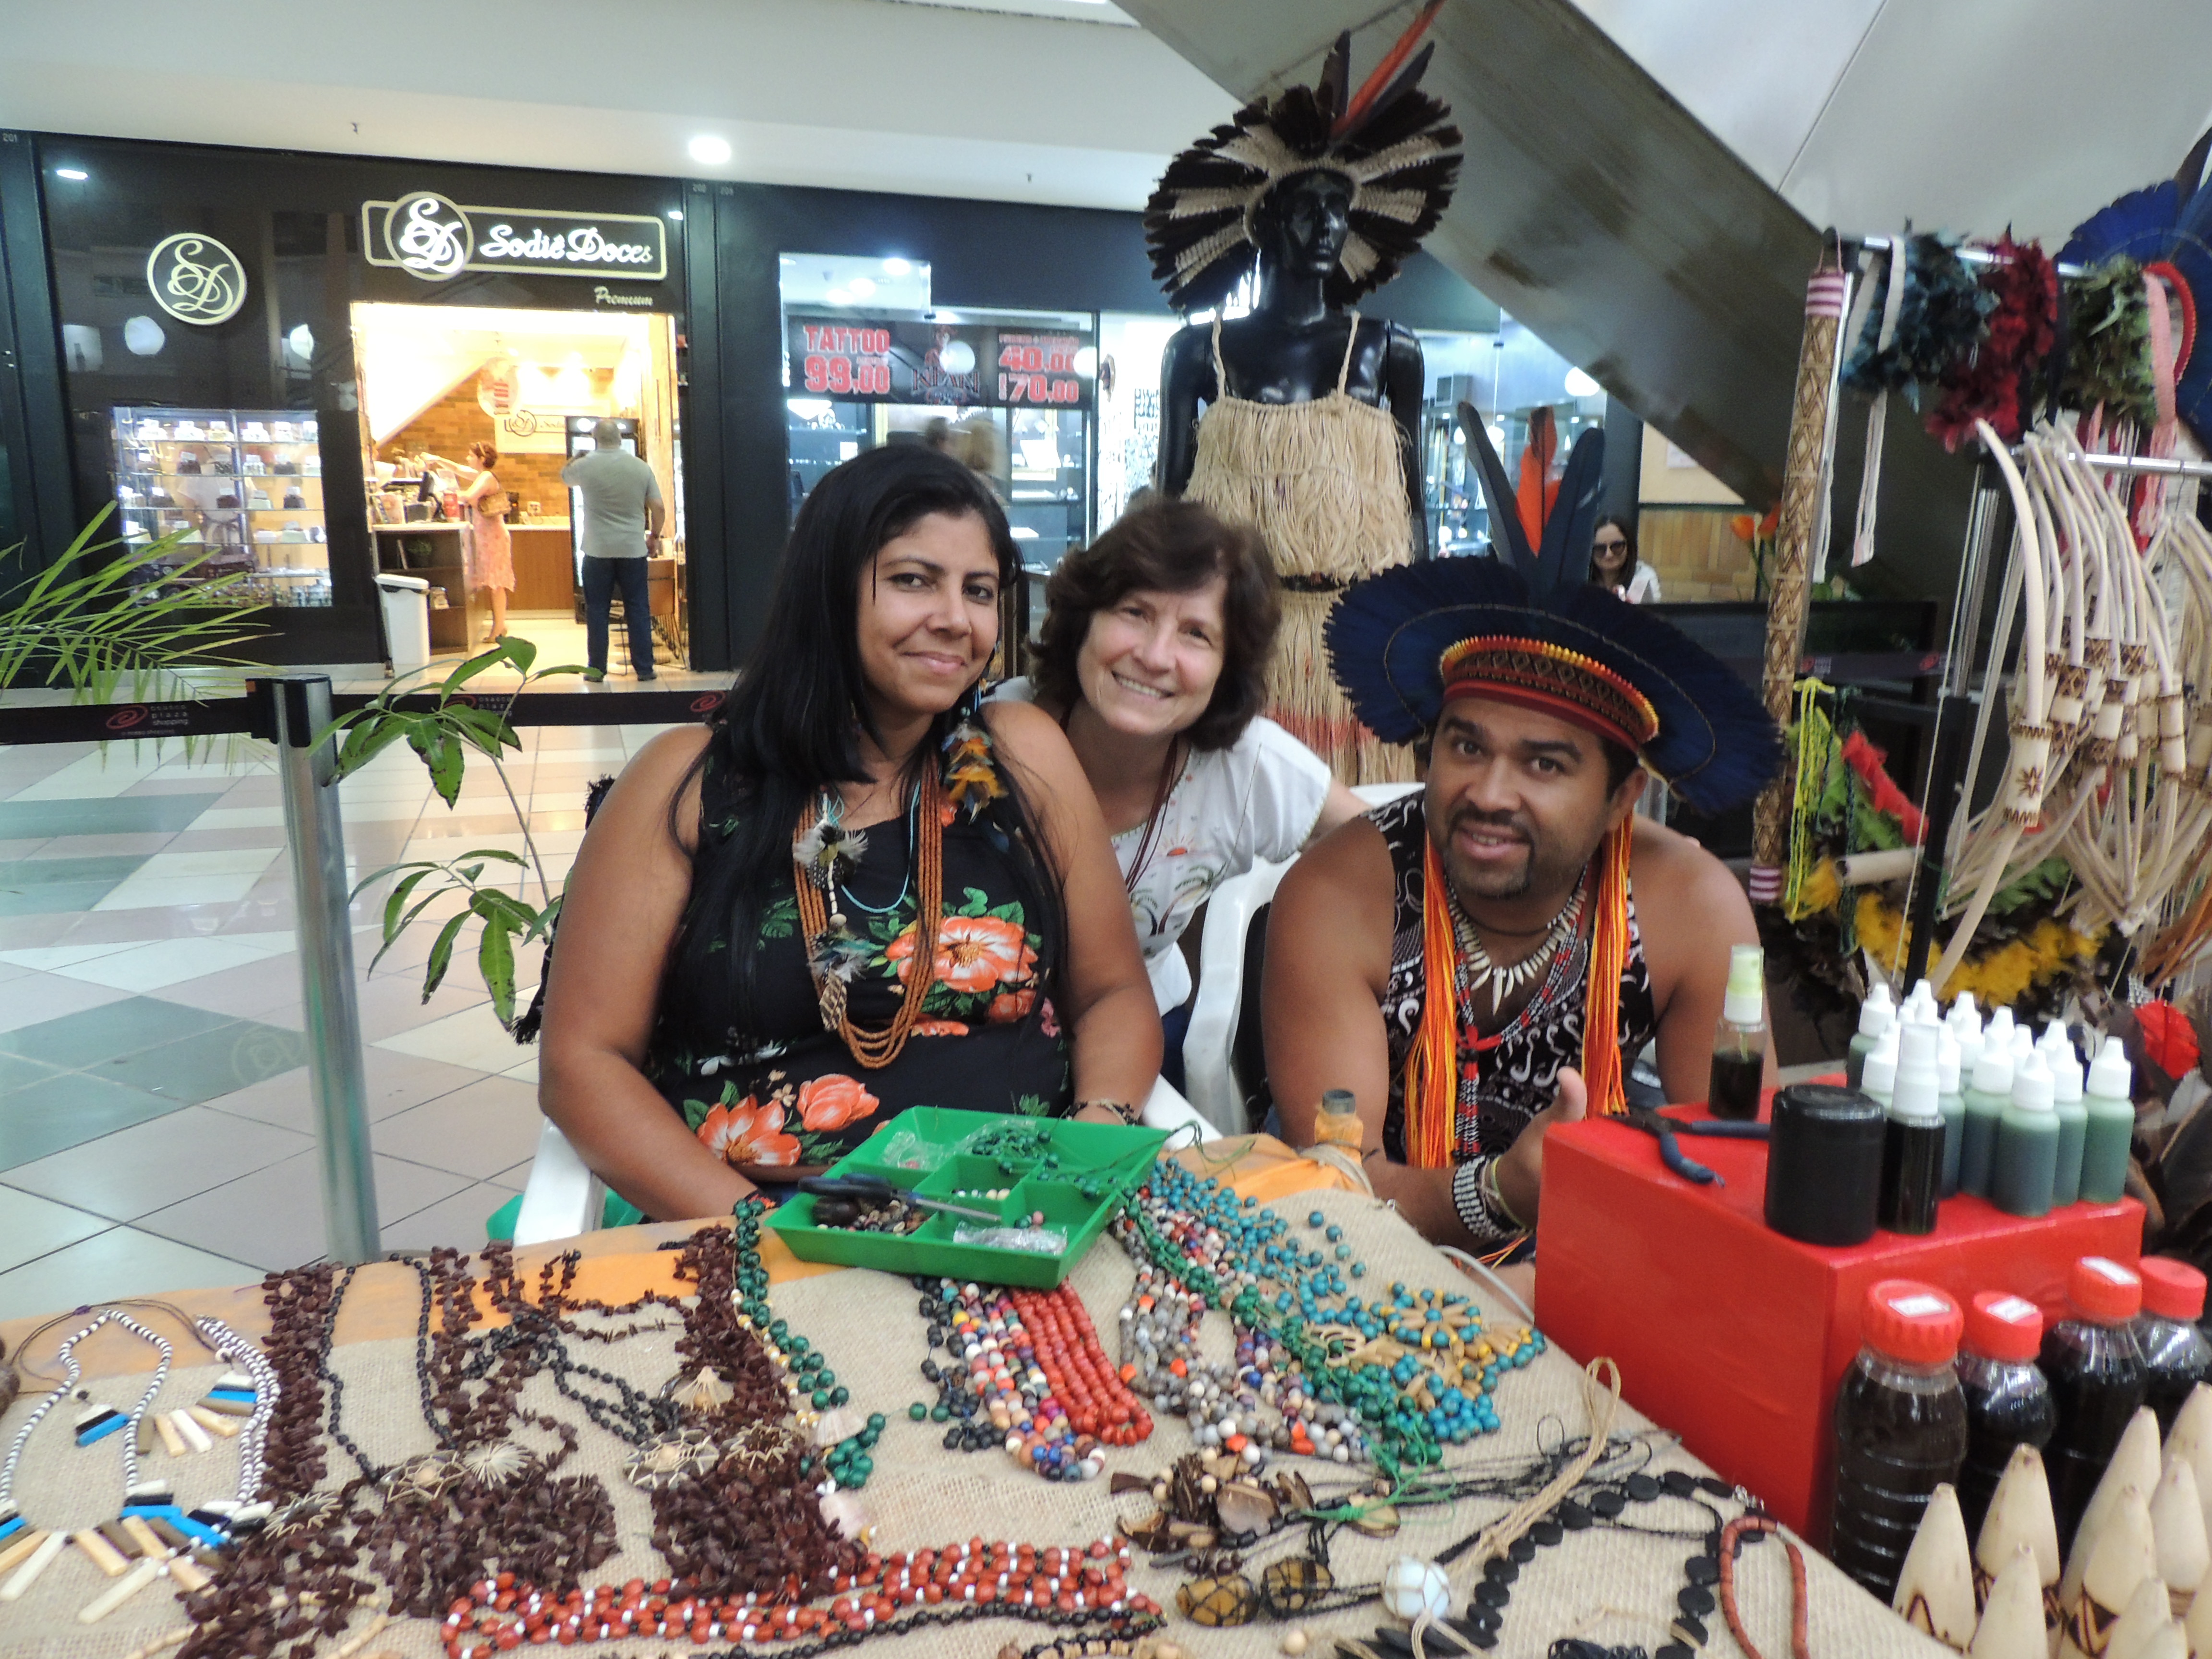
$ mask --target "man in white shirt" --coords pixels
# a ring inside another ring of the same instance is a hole
[[[595,422],[593,450],[570,460],[562,470],[562,481],[580,491],[583,506],[578,532],[587,621],[587,655],[590,666],[604,671],[606,665],[611,599],[616,582],[621,583],[633,668],[640,681],[655,680],[646,558],[659,545],[665,508],[656,477],[647,463],[623,449],[619,425],[610,418]]]

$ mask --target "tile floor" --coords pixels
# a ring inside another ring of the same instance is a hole
[[[0,1320],[121,1295],[241,1282],[320,1255],[323,1237],[289,862],[276,777],[265,747],[239,738],[187,755],[173,741],[0,748]],[[538,1128],[533,1052],[515,1045],[492,1015],[465,939],[446,984],[425,1005],[419,978],[435,922],[430,915],[369,974],[386,883],[355,901],[356,953],[380,1220],[387,1249],[481,1243],[485,1217],[523,1188]],[[475,845],[522,848],[513,811],[487,762],[473,755],[459,807],[450,811],[432,793],[421,763],[402,745],[339,787],[352,878],[408,858],[447,857]],[[596,727],[526,727],[506,771],[556,890],[581,837],[583,791],[662,728],[615,722]],[[547,663],[582,659],[581,629],[564,618],[515,618]],[[662,690],[723,685],[727,680],[662,668]],[[636,684],[619,678],[603,687],[611,703]]]

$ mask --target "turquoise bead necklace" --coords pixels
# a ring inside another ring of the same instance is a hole
[[[1255,1463],[1270,1449],[1372,1462],[1394,1480],[1443,1462],[1445,1450],[1499,1428],[1493,1395],[1504,1375],[1530,1362],[1546,1346],[1540,1333],[1487,1327],[1471,1297],[1394,1284],[1387,1295],[1364,1298],[1351,1289],[1365,1270],[1322,1211],[1310,1212],[1306,1225],[1327,1252],[1273,1212],[1170,1161],[1160,1161],[1114,1225],[1114,1235],[1139,1265],[1139,1291],[1123,1314],[1124,1362],[1137,1369],[1133,1385],[1217,1430],[1230,1426],[1248,1447],[1266,1440],[1261,1456],[1231,1444]],[[1238,1335],[1238,1364],[1212,1368],[1198,1358],[1195,1330],[1205,1309],[1228,1310]],[[1253,1431],[1262,1401],[1282,1410],[1284,1426],[1263,1437]],[[1185,1396],[1194,1391],[1201,1408],[1192,1412]]]
[[[774,1313],[768,1298],[769,1276],[760,1257],[761,1218],[770,1206],[756,1194],[739,1201],[732,1209],[732,1235],[736,1267],[732,1295],[740,1324],[750,1328],[782,1373],[802,1424],[811,1426],[817,1413],[845,1407],[850,1400],[849,1389],[839,1382],[824,1354]],[[886,1418],[876,1413],[857,1431],[831,1445],[823,1458],[829,1479],[838,1487],[854,1491],[865,1486],[874,1468],[871,1454],[886,1427]]]

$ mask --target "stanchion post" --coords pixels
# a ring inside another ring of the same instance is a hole
[[[270,698],[292,872],[312,1085],[318,1129],[319,1173],[328,1257],[344,1264],[373,1261],[381,1255],[372,1164],[342,821],[335,787],[335,739],[313,740],[331,720],[331,682],[325,675],[276,676],[258,683],[258,693]]]

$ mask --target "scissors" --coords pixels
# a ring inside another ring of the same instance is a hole
[[[1725,1186],[1725,1180],[1717,1171],[1688,1158],[1681,1152],[1678,1137],[1684,1134],[1741,1139],[1767,1139],[1769,1126],[1762,1122],[1688,1121],[1668,1118],[1649,1108],[1631,1106],[1623,1120],[1631,1127],[1656,1136],[1662,1164],[1671,1172],[1699,1185]]]
[[[820,1197],[847,1200],[873,1206],[898,1198],[918,1208],[997,1224],[1004,1220],[999,1213],[954,1204],[896,1187],[880,1177],[860,1176],[807,1177],[798,1182],[799,1191]]]

